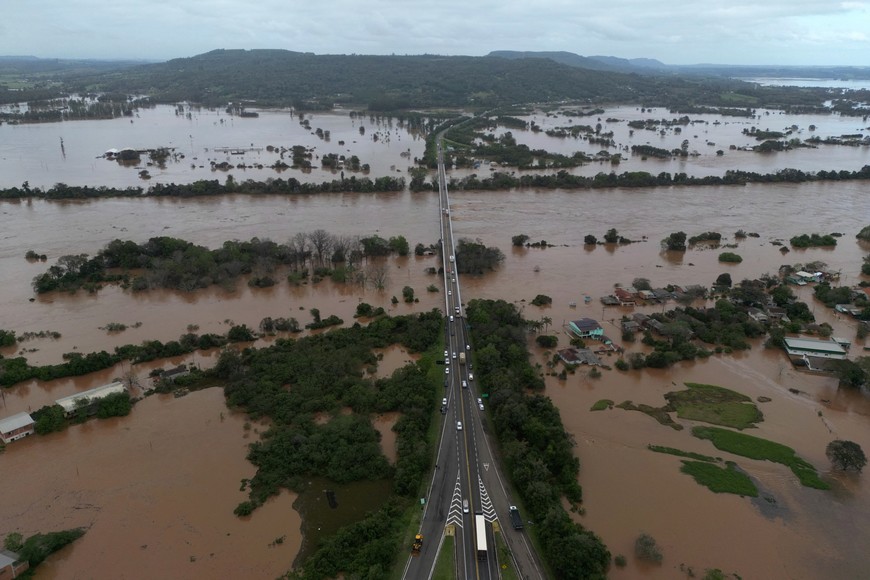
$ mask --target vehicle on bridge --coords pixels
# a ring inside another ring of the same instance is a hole
[[[510,506],[509,509],[510,518],[512,525],[515,530],[519,530],[523,529],[523,521],[518,510],[516,506]]]
[[[460,354],[459,352],[459,364],[461,365],[465,365],[466,363],[466,354],[465,352],[461,352]],[[454,354],[454,359],[455,357],[455,352]]]
[[[475,514],[475,521],[476,537],[477,557],[479,560],[483,560],[487,559],[487,540],[486,535],[485,520],[483,514]]]

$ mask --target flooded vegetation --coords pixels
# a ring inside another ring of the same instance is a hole
[[[204,389],[179,398],[155,394],[137,403],[128,417],[92,421],[8,445],[0,460],[7,500],[0,503],[1,533],[88,527],[87,534],[42,564],[38,577],[88,576],[99,559],[108,575],[184,573],[194,578],[234,573],[272,578],[290,569],[304,543],[306,559],[335,540],[338,528],[369,525],[366,510],[399,519],[397,503],[363,504],[362,494],[387,495],[399,478],[417,478],[427,462],[402,475],[403,453],[426,455],[426,449],[409,448],[400,428],[418,410],[396,393],[387,404],[376,398],[413,374],[428,344],[367,343],[346,383],[322,381],[333,392],[328,404],[307,406],[297,398],[335,362],[258,372],[269,356],[286,358],[333,333],[304,327],[335,315],[349,336],[379,330],[371,317],[355,317],[362,303],[397,317],[444,307],[440,284],[437,255],[360,255],[358,267],[379,283],[344,282],[314,269],[333,266],[331,257],[307,265],[309,277],[292,279],[293,264],[259,252],[230,282],[191,277],[189,286],[163,283],[142,264],[125,264],[131,287],[138,276],[148,281],[137,292],[120,279],[35,293],[31,283],[65,256],[87,254],[84,264],[115,243],[145,248],[151,239],[184,241],[160,259],[189,271],[180,254],[204,257],[261,246],[289,248],[296,233],[320,230],[353,239],[404,237],[410,248],[438,242],[438,199],[431,192],[386,192],[138,198],[62,201],[31,199],[0,202],[4,227],[0,263],[0,330],[15,331],[17,342],[0,347],[3,357],[23,356],[33,366],[61,365],[64,353],[92,353],[149,341],[174,342],[186,334],[226,336],[236,326],[252,330],[264,354],[238,356],[242,376],[270,377],[269,395],[288,404],[280,415],[270,415],[242,382],[227,391],[229,401],[251,414],[230,410],[220,389]],[[712,285],[725,273],[737,288],[741,281],[815,262],[840,275],[834,286],[857,286],[870,245],[856,237],[870,216],[865,180],[821,181],[593,189],[508,188],[450,190],[455,235],[504,255],[461,279],[463,299],[504,299],[558,344],[539,347],[535,332],[525,337],[544,388],[576,443],[569,452],[581,462],[582,509],[567,513],[626,563],[609,569],[612,578],[671,578],[716,568],[748,578],[860,577],[867,567],[862,523],[870,514],[870,486],[861,475],[833,470],[824,450],[830,441],[844,438],[870,450],[870,404],[861,391],[839,388],[835,377],[796,370],[782,351],[763,348],[764,337],[744,333],[739,343],[694,342],[710,353],[657,368],[616,370],[619,357],[649,356],[656,346],[622,340],[622,317],[663,315],[674,308],[715,308],[715,300],[606,306],[599,300],[642,277],[652,287]],[[223,189],[229,174],[212,172],[210,162],[233,161],[233,176],[264,181],[282,175],[268,167],[298,143],[319,157],[338,152],[370,165],[371,176],[407,177],[425,148],[419,133],[383,118],[334,113],[299,114],[270,110],[249,118],[214,110],[157,106],[118,120],[0,127],[0,186],[51,187],[55,182],[123,188],[140,186],[137,170],[99,157],[110,147],[175,147],[186,159],[148,167],[151,185],[218,179]],[[611,107],[586,118],[555,111],[516,113],[492,130],[497,139],[510,131],[518,144],[585,160],[563,170],[574,176],[635,172],[722,176],[734,169],[769,174],[794,166],[806,171],[859,171],[870,162],[870,147],[826,143],[762,154],[750,129],[793,132],[788,138],[832,137],[857,133],[861,118],[817,114],[789,115],[757,110],[755,118],[690,112],[688,125],[645,121],[675,117],[661,108]],[[81,376],[30,378],[5,389],[0,414],[4,418],[132,374],[147,388],[151,370],[189,364],[233,378],[228,357],[211,347],[153,360],[119,360]],[[377,476],[344,483],[328,465],[315,473],[283,473],[274,480],[256,472],[274,461],[264,451],[296,437],[338,436],[339,427],[360,435],[337,469],[367,457]],[[603,353],[599,377],[583,365],[563,378],[548,372],[556,350],[568,347],[567,323],[585,317],[597,320],[625,353]],[[827,306],[840,300],[814,284],[789,286],[819,324],[827,323],[833,336],[851,339],[850,359],[862,355],[858,319]],[[450,171],[457,181],[513,171],[520,179],[552,170],[508,167],[474,154]],[[714,435],[709,424],[744,429],[766,453],[747,454]],[[342,169],[312,163],[312,170],[285,169],[302,183],[339,179]],[[654,538],[663,559],[659,565],[635,556],[635,541],[644,532]],[[672,152],[689,139],[687,155],[633,156],[631,146],[645,144]],[[260,329],[265,320],[296,319],[302,332]],[[626,401],[666,418],[680,430],[618,406]],[[793,467],[814,474],[829,490],[801,486]],[[691,384],[728,389],[700,398],[681,396]],[[666,250],[659,242],[683,231],[685,251]],[[556,129],[588,123],[594,131],[561,134]],[[437,341],[441,319],[432,314],[430,343]],[[236,517],[232,509],[252,501],[250,516]],[[837,232],[836,244],[812,244],[814,232],[820,240]],[[403,288],[411,287],[418,302],[404,302]],[[612,131],[612,145],[589,141]],[[375,527],[378,536],[395,537],[395,529]],[[720,261],[725,248],[743,259]],[[520,233],[536,245],[511,243]],[[122,276],[114,261],[105,274]],[[338,507],[332,508],[325,490],[333,491]],[[617,243],[604,242],[611,229]]]

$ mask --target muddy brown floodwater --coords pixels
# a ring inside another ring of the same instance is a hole
[[[547,377],[547,391],[561,410],[565,426],[577,439],[586,514],[577,520],[601,535],[613,553],[628,555],[628,567],[611,571],[613,578],[681,578],[681,563],[699,573],[714,567],[749,578],[853,578],[866,577],[870,483],[864,478],[829,474],[824,445],[838,436],[870,448],[870,406],[860,394],[837,391],[835,380],[793,371],[782,354],[754,345],[750,352],[716,356],[663,371],[606,372],[597,380],[580,371],[563,382]],[[600,320],[616,339],[618,318],[633,311],[600,306],[597,297],[642,276],[654,285],[709,283],[725,271],[736,281],[776,271],[780,265],[824,261],[850,286],[861,280],[860,264],[870,248],[853,237],[870,219],[870,198],[866,182],[822,183],[584,191],[460,192],[450,195],[454,234],[501,247],[507,259],[493,274],[462,278],[462,299],[499,298],[518,304],[527,319],[550,318],[549,332],[560,333],[565,322],[585,315]],[[300,547],[300,523],[291,494],[284,493],[243,521],[232,515],[232,508],[245,497],[238,484],[255,471],[243,457],[257,427],[245,431],[245,417],[227,411],[220,390],[212,389],[179,399],[147,398],[128,417],[76,426],[63,433],[16,442],[0,458],[0,534],[16,529],[29,533],[82,525],[91,527],[86,536],[50,560],[40,577],[92,577],[96,560],[105,566],[105,576],[273,577],[289,568]],[[142,242],[155,235],[172,235],[214,248],[229,239],[269,238],[282,243],[294,234],[321,228],[338,235],[404,235],[412,245],[438,241],[438,195],[402,192],[370,195],[236,196],[202,199],[117,199],[87,202],[0,202],[0,327],[21,332],[59,331],[61,339],[35,339],[1,351],[5,357],[22,352],[35,364],[59,363],[64,352],[89,352],[148,339],[173,340],[194,323],[204,332],[226,332],[231,322],[256,327],[264,316],[293,316],[305,325],[313,308],[342,317],[348,325],[361,300],[398,315],[443,306],[443,292],[429,293],[425,287],[441,280],[424,273],[435,257],[389,259],[390,278],[384,291],[331,283],[251,289],[241,280],[235,290],[212,288],[193,293],[158,291],[134,294],[110,285],[96,293],[33,295],[29,282],[64,253],[95,253],[115,237]],[[640,412],[588,411],[599,398],[661,405],[663,394],[689,381],[712,383],[772,401],[760,405],[766,420],[752,433],[789,445],[830,479],[834,489],[824,492],[800,487],[790,471],[778,465],[732,457],[776,503],[760,502],[711,492],[679,472],[679,458],[647,451],[650,442],[725,457],[708,443],[662,426]],[[33,381],[6,390],[0,417],[37,408],[60,397],[104,383],[131,370],[126,364],[93,375],[44,383]],[[694,248],[681,255],[662,253],[658,240],[679,229],[691,235],[718,230],[744,259],[740,264],[719,264],[717,249]],[[836,249],[806,249],[782,255],[774,241],[812,232],[843,232]],[[644,530],[656,537],[666,557],[661,567],[640,567],[632,558],[633,539]],[[820,149],[819,166],[854,169],[866,162],[867,148]],[[797,292],[839,337],[855,338],[855,324],[814,301],[811,287]],[[396,163],[408,146],[394,134],[391,147],[360,149],[385,167]],[[601,236],[611,227],[638,243],[620,247],[582,246],[586,234]],[[723,144],[741,139],[742,124],[708,124],[703,138]],[[131,368],[142,379],[153,367],[188,362],[207,367],[216,360],[213,351]],[[38,143],[56,143],[58,125],[34,129],[17,127],[14,134]],[[381,378],[412,357],[400,349],[388,349],[375,374]],[[394,416],[374,417],[387,456],[394,445]],[[111,184],[130,181],[120,167],[100,166],[93,174]],[[519,233],[554,245],[545,249],[512,248],[509,239]],[[832,118],[817,123],[828,135],[850,132],[844,120]],[[391,305],[405,285],[413,287],[420,303]],[[348,139],[359,128],[346,119],[332,126],[332,141],[344,130]],[[143,325],[112,335],[98,328],[110,322]],[[209,120],[208,140],[237,135]],[[28,263],[23,257],[28,249],[49,255],[48,263]],[[550,308],[527,305],[538,292],[554,298]],[[728,165],[730,153],[718,161],[706,154],[687,163]],[[114,138],[94,138],[88,147],[102,149],[117,145]],[[650,169],[656,163],[632,160],[619,169]],[[737,229],[760,233],[760,237],[734,241]],[[770,156],[768,170],[782,166],[784,156]],[[793,120],[778,118],[762,125],[775,129]],[[86,173],[71,171],[69,182],[88,181]],[[681,170],[674,161],[656,165],[667,171]],[[662,308],[638,307],[634,311],[655,312]],[[76,124],[63,124],[63,130],[79,131]],[[186,121],[171,129],[180,136]]]
[[[240,489],[240,480],[253,476],[255,469],[246,459],[247,445],[256,434],[245,429],[246,416],[226,410],[222,389],[206,389],[178,399],[154,395],[137,404],[129,417],[89,422],[49,436],[28,438],[9,447],[0,458],[4,494],[0,509],[3,533],[18,530],[25,535],[80,526],[87,527],[87,534],[40,566],[39,579],[179,577],[208,579],[225,577],[272,578],[289,569],[301,543],[300,516],[292,508],[296,495],[285,492],[269,501],[248,518],[235,517],[232,509],[247,496]]]

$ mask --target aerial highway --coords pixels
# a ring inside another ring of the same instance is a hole
[[[512,567],[522,579],[543,579],[542,567],[524,530],[514,530],[508,515],[512,502],[497,458],[492,452],[485,414],[487,402],[474,376],[472,349],[462,300],[455,255],[456,242],[453,233],[445,167],[439,138],[437,172],[440,200],[440,224],[445,307],[446,313],[442,418],[435,469],[422,505],[423,515],[419,533],[424,538],[419,550],[409,555],[402,578],[427,580],[431,578],[446,535],[453,536],[455,577],[461,579],[498,579],[502,564]],[[510,562],[500,562],[495,535],[500,535],[508,547]]]

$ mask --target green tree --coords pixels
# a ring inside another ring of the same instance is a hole
[[[4,548],[13,552],[18,552],[21,548],[23,544],[23,537],[21,533],[15,532],[10,532],[4,540]]]
[[[598,242],[597,237],[593,235],[589,234],[587,234],[584,238],[584,244],[587,245],[596,245]]]
[[[0,329],[0,347],[6,347],[14,345],[16,343],[16,339],[15,332],[6,330]]]
[[[730,274],[726,272],[719,275],[715,282],[715,286],[720,287],[730,288],[732,285],[732,279]]]
[[[853,470],[860,472],[867,463],[867,459],[861,447],[857,443],[846,440],[834,440],[829,443],[826,448],[826,455],[831,462],[834,468],[840,470]]]
[[[409,254],[410,250],[409,244],[405,237],[400,235],[401,236],[391,237],[389,240],[389,246],[392,251],[396,253],[400,256],[406,256]]]
[[[638,559],[645,560],[650,562],[659,563],[663,560],[663,556],[654,538],[648,534],[643,533],[636,539],[635,546],[635,554]]]
[[[519,247],[524,246],[529,239],[529,235],[521,234],[517,235],[511,237],[513,247],[514,245]]]
[[[32,415],[35,420],[35,432],[41,435],[63,430],[66,425],[63,408],[60,405],[44,406]]]
[[[558,344],[558,337],[553,335],[540,335],[536,337],[536,341],[539,346],[546,348],[555,348]]]
[[[619,236],[618,232],[616,228],[610,228],[604,236],[605,243],[617,243],[619,240]]]
[[[406,303],[413,303],[415,299],[414,292],[413,288],[409,286],[404,286],[402,292],[403,298]]]
[[[687,236],[685,232],[680,231],[671,233],[668,237],[663,240],[663,246],[669,251],[674,251],[685,252],[687,248],[686,241]]]
[[[544,306],[552,304],[552,298],[546,295],[538,294],[531,302],[532,305],[539,306]]]

